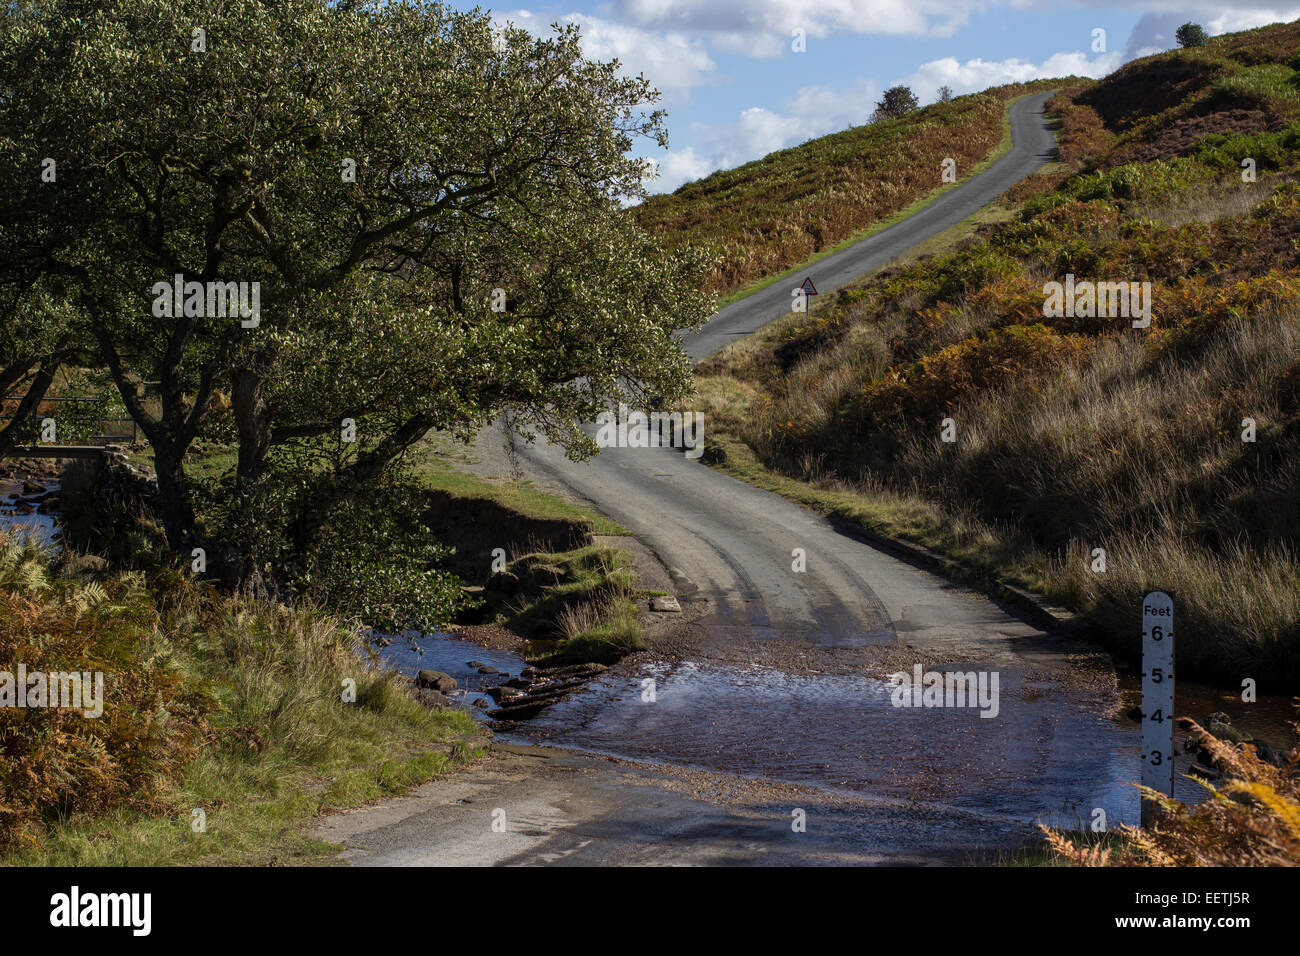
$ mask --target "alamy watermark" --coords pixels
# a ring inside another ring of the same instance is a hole
[[[898,708],[967,708],[980,709],[980,718],[996,718],[999,712],[999,673],[995,671],[943,672],[922,670],[920,663],[914,665],[912,674],[901,672],[889,675],[895,684],[891,692],[891,703]]]
[[[704,451],[704,412],[646,412],[630,408],[625,404],[620,404],[617,412],[605,411],[597,415],[596,423],[599,427],[595,439],[600,448],[642,448],[668,446],[686,449],[685,458],[699,459]]]
[[[0,708],[36,709],[41,708],[59,708],[80,709],[85,717],[95,719],[102,715],[104,699],[104,676],[102,672],[55,672],[27,671],[26,665],[19,663],[16,672],[0,671]]]
[[[156,317],[240,317],[242,328],[256,328],[260,323],[260,282],[184,281],[183,275],[177,273],[171,282],[159,281],[150,288],[153,295],[152,314]]]
[[[1044,300],[1043,315],[1049,318],[1120,317],[1132,319],[1132,328],[1146,328],[1150,326],[1151,310],[1151,282],[1076,281],[1073,272],[1065,276],[1065,283],[1052,280],[1043,285]]]

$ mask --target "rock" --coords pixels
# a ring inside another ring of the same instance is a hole
[[[41,503],[36,512],[42,514],[48,514],[57,511],[60,504],[60,499],[56,496],[49,494]]]
[[[667,596],[657,596],[652,598],[650,607],[652,611],[670,613],[681,613],[681,606],[675,597],[669,595]]]
[[[466,666],[472,669],[477,669],[485,666],[483,663],[476,660],[473,660],[469,662],[468,661]]]
[[[522,691],[512,687],[506,686],[500,686],[487,689],[485,693],[494,700],[500,703],[524,696]]]
[[[46,487],[38,482],[29,479],[23,482],[22,488],[23,492],[28,495],[35,494],[42,494],[46,492]]]
[[[527,678],[534,678],[538,673],[537,668],[532,666],[525,666],[520,673],[520,677]]]
[[[1248,741],[1248,735],[1231,726],[1231,721],[1229,716],[1221,711],[1209,715],[1205,725],[1206,729],[1214,736],[1222,740],[1240,744]]]
[[[452,701],[448,697],[436,690],[428,687],[421,687],[416,690],[416,697],[419,702],[424,705],[431,708],[444,709],[452,706]]]
[[[25,516],[33,514],[35,510],[31,505],[24,503],[20,503],[15,506],[14,513],[20,516]]]
[[[492,666],[482,664],[477,668],[478,674],[489,675],[494,675],[499,673],[498,669]]]
[[[491,705],[486,697],[479,697],[474,701],[472,706],[478,709],[486,710],[491,707]]]
[[[522,689],[528,688],[532,684],[532,680],[528,678],[518,677],[514,677],[507,681],[505,686]]]
[[[422,669],[416,675],[415,682],[416,688],[431,688],[443,693],[457,688],[457,681],[449,675],[435,670]]]
[[[1126,711],[1126,717],[1131,720],[1136,722],[1140,722],[1142,718],[1142,710],[1140,706],[1135,706]]]

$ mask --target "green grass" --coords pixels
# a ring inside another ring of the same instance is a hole
[[[516,598],[505,623],[518,632],[544,636],[548,642],[539,649],[539,658],[570,663],[595,662],[609,664],[643,647],[634,595],[638,595],[634,562],[631,553],[596,542],[561,553],[538,552],[522,555],[510,563],[510,571],[521,579],[543,582],[536,594]]]
[[[528,519],[571,522],[584,527],[592,534],[627,535],[627,531],[608,518],[572,502],[540,489],[527,480],[491,480],[460,470],[447,462],[427,460],[416,464],[415,471],[422,484],[431,490],[443,491],[460,498],[479,498],[489,500]]]

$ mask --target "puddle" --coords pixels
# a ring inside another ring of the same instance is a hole
[[[1107,701],[1046,681],[1027,682],[1018,672],[1000,670],[1000,705],[997,717],[983,718],[977,708],[894,708],[888,682],[859,676],[795,675],[759,667],[660,663],[644,665],[634,677],[598,677],[582,693],[560,702],[506,736],[522,742],[541,743],[614,756],[824,788],[921,801],[1060,826],[1076,826],[1091,819],[1093,808],[1104,808],[1109,824],[1138,822],[1138,792],[1127,783],[1140,775],[1137,724],[1124,725],[1110,718]],[[1182,777],[1176,779],[1176,796],[1196,800],[1204,791]],[[642,702],[643,679],[655,679],[655,702]],[[1180,769],[1192,758],[1180,757]]]
[[[469,709],[475,716],[484,719],[485,710],[473,706],[476,700],[485,699],[491,706],[496,706],[484,692],[487,688],[499,685],[509,677],[517,676],[526,664],[523,658],[511,652],[494,650],[441,633],[435,632],[426,634],[386,635],[375,634],[376,638],[386,636],[393,643],[387,647],[373,647],[382,664],[413,678],[419,669],[429,669],[441,671],[456,679],[458,692],[452,698],[456,706]],[[498,674],[484,675],[467,665],[471,661],[497,668]]]
[[[19,503],[14,496],[22,496],[22,481],[0,480],[0,532],[15,534],[22,538],[30,538],[41,543],[56,546],[60,533],[57,527],[55,515],[33,513],[25,515],[17,513]],[[39,482],[45,487],[47,493],[57,493],[59,489],[59,482],[50,480],[43,480]]]

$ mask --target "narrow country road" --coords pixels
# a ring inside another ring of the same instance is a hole
[[[1040,631],[997,603],[839,532],[825,519],[667,448],[607,449],[578,465],[541,440],[523,451],[527,471],[570,489],[624,526],[666,565],[678,597],[701,612],[686,629],[685,653],[606,676],[509,736],[520,748],[501,747],[485,765],[368,814],[326,819],[318,835],[347,844],[346,857],[356,864],[496,863],[692,863],[957,862],[1021,845],[1037,820],[1076,825],[1103,809],[1112,824],[1136,814],[1136,793],[1123,783],[1139,775],[1134,729],[1117,718],[1115,674],[1083,647]],[[1009,111],[1015,147],[988,170],[943,194],[915,215],[816,263],[808,271],[821,294],[837,288],[963,220],[1051,158],[1053,142],[1040,94],[1020,100]],[[1000,694],[996,715],[958,707],[908,709],[892,705],[890,674],[914,668],[997,674]],[[769,287],[720,311],[685,347],[697,361],[787,312],[794,280]],[[497,808],[513,823],[505,834],[491,831],[488,815]],[[806,813],[806,831],[792,827],[792,814]],[[794,570],[794,549],[802,549],[807,569]]]
[[[902,253],[957,224],[994,201],[1008,188],[1037,170],[1054,156],[1056,143],[1043,113],[1044,103],[1052,94],[1048,92],[1022,98],[1010,107],[1009,116],[1013,139],[1012,149],[983,172],[946,191],[916,213],[859,242],[819,260],[807,270],[819,294],[824,295],[881,266]],[[792,281],[778,281],[721,309],[699,333],[684,338],[686,352],[697,361],[712,355],[738,337],[753,332],[790,310],[792,288],[802,282],[803,272]],[[917,176],[938,177],[939,169],[917,170]]]
[[[791,503],[718,472],[670,448],[606,449],[590,461],[574,465],[559,449],[542,441],[522,451],[531,465],[594,504],[651,547],[669,569],[680,592],[715,604],[712,625],[734,633],[719,646],[767,632],[778,640],[844,647],[895,644],[901,634],[935,652],[970,653],[1005,664],[1009,645],[1035,631],[1007,617],[988,601],[834,531],[824,519]],[[946,192],[916,214],[817,263],[808,270],[821,294],[828,293],[965,219],[1051,158],[1055,142],[1042,112],[1047,93],[1022,98],[1010,108],[1014,148],[984,172]],[[774,284],[721,310],[701,331],[684,339],[685,350],[697,360],[710,356],[738,336],[750,333],[788,312],[795,281]],[[792,573],[792,551],[799,547],[807,554],[807,573]]]

